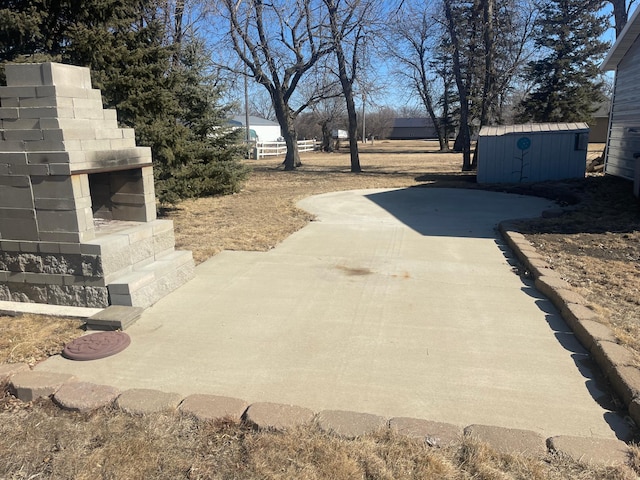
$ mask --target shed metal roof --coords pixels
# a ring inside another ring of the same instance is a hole
[[[627,52],[629,50],[640,34],[640,8],[637,7],[634,12],[628,20],[622,32],[621,32],[612,48],[610,49],[601,66],[602,71],[608,71],[615,70]]]
[[[573,122],[567,123],[551,123],[529,124],[490,126],[485,126],[481,128],[479,135],[482,136],[499,136],[516,133],[539,133],[565,131],[588,131],[589,127],[587,123],[581,122],[577,123]]]

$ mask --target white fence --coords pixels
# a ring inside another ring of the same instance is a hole
[[[287,150],[286,143],[284,142],[258,142],[255,144],[254,157],[258,159],[269,156],[285,155]],[[303,140],[298,142],[298,148],[299,152],[303,152],[314,151],[316,148],[316,140]]]

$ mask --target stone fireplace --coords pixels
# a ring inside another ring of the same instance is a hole
[[[4,300],[95,307],[113,305],[148,306],[192,277],[194,267],[191,252],[175,251],[172,221],[156,219],[156,211],[151,153],[149,148],[136,146],[133,129],[118,127],[115,110],[103,110],[100,91],[91,88],[90,72],[87,68],[51,63],[37,64],[15,64],[6,66],[7,87],[0,87],[0,299]]]

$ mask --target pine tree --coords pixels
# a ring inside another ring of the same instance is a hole
[[[535,43],[543,55],[540,59],[529,63],[526,73],[527,80],[534,82],[534,90],[521,102],[521,111],[516,120],[522,122],[566,122],[589,121],[600,103],[605,100],[602,90],[603,84],[598,66],[609,46],[600,39],[608,24],[607,18],[600,13],[601,1],[591,0],[545,0],[542,6],[536,33]]]
[[[172,163],[155,170],[157,192],[159,197],[171,202],[179,198],[197,197],[238,192],[249,171],[237,160],[241,153],[240,143],[242,131],[228,127],[226,122],[231,106],[218,106],[223,92],[215,84],[215,78],[206,72],[210,70],[210,58],[206,53],[203,42],[193,40],[184,44],[178,53],[179,62],[172,68],[170,76],[172,80],[177,106],[173,126],[182,132],[172,150],[173,154]]]
[[[202,43],[196,38],[182,35],[180,45],[172,40],[173,26],[163,23],[164,16],[158,14],[163,2],[147,2],[140,0],[64,0],[57,2],[33,0],[11,2],[11,8],[0,10],[0,26],[6,25],[12,27],[0,34],[0,61],[57,61],[91,68],[94,87],[101,90],[105,107],[117,109],[120,125],[135,128],[138,145],[150,146],[153,154],[157,197],[163,203],[174,203],[180,199],[238,191],[247,175],[247,169],[240,164],[237,134],[224,126],[228,108],[220,105],[222,94],[214,78],[208,75]]]

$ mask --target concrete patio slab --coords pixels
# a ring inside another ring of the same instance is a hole
[[[120,389],[145,388],[188,394],[210,394],[243,399],[246,403],[266,402],[297,405],[316,411],[335,410],[366,412],[387,418],[408,417],[460,425],[481,424],[534,431],[546,437],[561,435],[615,438],[613,417],[592,397],[594,378],[580,363],[588,356],[551,302],[512,271],[512,261],[495,229],[500,220],[536,216],[553,205],[544,199],[472,190],[415,188],[411,189],[337,192],[308,198],[298,204],[318,218],[269,252],[222,252],[196,268],[196,278],[147,309],[127,331],[132,341],[128,349],[110,358],[80,363],[55,356],[35,368],[72,374],[85,381],[116,386]]]

